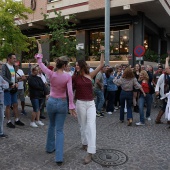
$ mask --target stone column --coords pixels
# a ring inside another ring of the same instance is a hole
[[[42,47],[43,61],[48,60],[46,61],[50,62],[50,44],[48,40],[49,40],[49,37],[46,35],[42,35],[44,36],[40,36],[42,43]]]
[[[144,43],[144,19],[145,17],[143,13],[142,12],[138,12],[138,21],[134,22],[134,36],[133,34],[134,38],[134,48],[139,45],[142,45],[143,47]],[[136,58],[134,55],[134,64],[137,63]],[[143,64],[143,61],[140,63]]]
[[[79,45],[80,44],[84,45],[84,49],[79,49],[77,53],[76,60],[85,59],[86,45],[86,36],[87,34],[85,30],[80,30],[76,31],[76,36],[77,44]]]

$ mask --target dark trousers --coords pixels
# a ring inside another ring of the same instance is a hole
[[[115,103],[114,101],[115,106],[120,106],[120,99],[121,87],[119,85],[117,92],[116,90],[115,99]]]
[[[103,106],[103,108],[106,108],[106,103],[108,94],[107,91],[107,85],[104,85],[104,101],[105,99]]]
[[[108,91],[108,101],[106,111],[109,112],[113,112],[114,111],[114,107],[115,97],[116,91]]]

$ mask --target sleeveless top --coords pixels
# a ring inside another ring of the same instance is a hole
[[[87,101],[92,101],[94,99],[93,94],[93,90],[92,81],[90,79],[83,76],[77,75],[76,75],[72,77],[73,84],[73,88],[75,91],[75,99]]]

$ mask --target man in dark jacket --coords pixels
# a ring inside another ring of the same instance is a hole
[[[24,126],[24,122],[23,124],[19,119],[18,109],[17,96],[17,90],[18,86],[16,77],[14,65],[16,61],[16,57],[15,54],[12,53],[8,55],[7,59],[7,63],[3,65],[2,66],[2,70],[1,74],[4,80],[6,80],[9,84],[9,89],[5,90],[4,93],[4,104],[6,107],[6,113],[7,123],[7,127],[11,128],[15,128],[16,125],[23,126]],[[10,114],[10,107],[13,106],[13,110],[15,118],[15,123],[16,124],[14,125],[11,121]]]

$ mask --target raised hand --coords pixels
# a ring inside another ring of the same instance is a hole
[[[42,48],[40,43],[37,39],[36,41],[38,46],[38,54],[42,54]]]
[[[105,47],[101,45],[100,46],[100,51],[104,51],[105,49]]]

